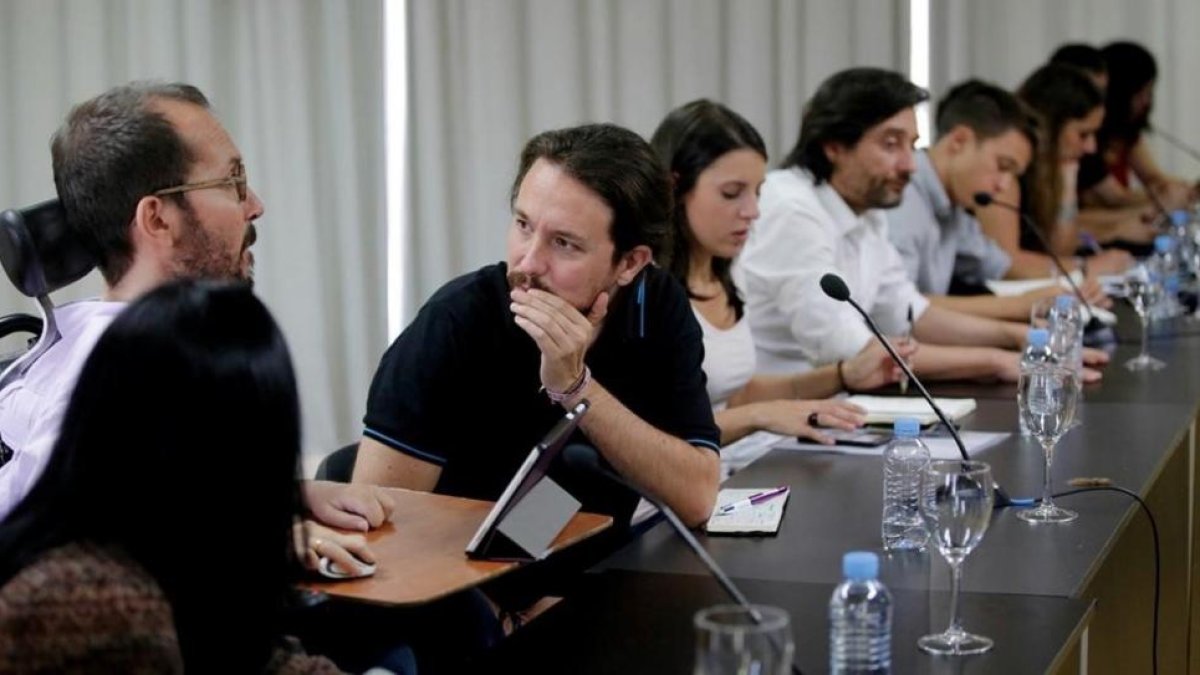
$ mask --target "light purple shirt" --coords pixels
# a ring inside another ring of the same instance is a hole
[[[115,316],[125,307],[127,303],[87,300],[64,305],[54,310],[60,334],[59,339],[18,378],[0,391],[0,437],[15,453],[12,459],[0,469],[0,522],[25,497],[42,473],[59,434],[60,426],[77,379],[86,360],[101,335]]]

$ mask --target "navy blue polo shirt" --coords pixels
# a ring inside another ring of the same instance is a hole
[[[437,291],[383,356],[370,389],[364,435],[411,456],[443,468],[435,492],[485,500],[496,500],[529,452],[566,411],[540,391],[540,354],[534,341],[514,322],[504,262],[456,278]],[[719,435],[704,384],[702,335],[682,286],[660,268],[649,266],[615,295],[600,335],[585,357],[594,378],[637,416],[664,432],[699,446],[719,452]],[[553,467],[550,475],[583,502],[584,509],[613,515],[618,523],[628,522],[638,498],[627,491],[592,480],[583,485],[561,467]],[[587,441],[581,430],[573,441]]]

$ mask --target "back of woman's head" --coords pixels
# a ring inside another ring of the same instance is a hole
[[[62,432],[43,477],[0,531],[0,583],[13,573],[7,553],[19,546],[21,565],[53,547],[73,541],[90,541],[123,549],[155,578],[172,604],[186,663],[202,670],[220,656],[228,664],[264,657],[275,630],[288,579],[290,523],[296,509],[299,409],[293,371],[285,343],[270,313],[245,285],[183,280],[154,290],[128,307],[100,338],[81,372],[62,425]],[[221,625],[219,633],[205,627]]]
[[[754,151],[767,161],[768,156],[765,144],[756,129],[743,117],[724,105],[705,99],[698,99],[672,110],[660,124],[652,136],[650,144],[666,165],[672,176],[675,209],[673,219],[675,231],[671,249],[662,264],[686,286],[690,244],[693,240],[688,224],[684,199],[695,187],[700,174],[724,155],[732,151],[746,149]],[[714,261],[714,266],[740,318],[743,307],[730,279],[727,284],[729,260]]]
[[[1101,50],[1108,65],[1109,83],[1106,92],[1106,115],[1103,132],[1106,136],[1134,140],[1148,125],[1150,108],[1140,111],[1133,110],[1133,100],[1146,86],[1156,80],[1158,73],[1157,64],[1152,54],[1142,46],[1133,42],[1121,41],[1109,44]]]
[[[1040,146],[1046,153],[1057,155],[1058,136],[1068,121],[1082,119],[1104,104],[1101,93],[1092,80],[1077,68],[1059,64],[1047,64],[1034,71],[1018,89],[1017,94],[1040,118],[1044,135],[1043,142]]]

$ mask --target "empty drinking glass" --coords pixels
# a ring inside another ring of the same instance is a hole
[[[942,633],[927,635],[918,640],[919,648],[929,653],[945,655],[963,655],[983,653],[991,649],[994,643],[990,638],[969,633],[962,628],[958,611],[962,562],[980,542],[989,525],[994,497],[990,466],[984,462],[953,460],[932,462],[925,472],[922,484],[921,509],[929,530],[931,540],[951,567],[952,574],[950,619],[948,628]]]
[[[1070,429],[1076,410],[1080,392],[1080,383],[1078,375],[1073,369],[1050,363],[1043,363],[1022,371],[1018,387],[1018,400],[1020,413],[1027,429],[1041,444],[1045,455],[1043,497],[1039,506],[1018,512],[1018,517],[1030,522],[1047,523],[1066,522],[1077,518],[1077,513],[1056,506],[1053,502],[1050,489],[1051,467],[1056,443]]]
[[[1129,271],[1124,279],[1125,295],[1137,314],[1141,324],[1141,349],[1139,355],[1125,362],[1124,366],[1131,371],[1156,370],[1163,368],[1166,364],[1148,354],[1148,328],[1150,320],[1150,311],[1161,294],[1161,287],[1153,278],[1149,270],[1143,265],[1138,265]]]
[[[750,611],[738,605],[718,605],[698,611],[694,618],[697,634],[694,675],[784,675],[791,670],[794,648],[792,639],[789,616],[783,609],[760,605],[751,605]]]

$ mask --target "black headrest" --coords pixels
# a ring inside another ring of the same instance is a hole
[[[97,262],[68,225],[64,210],[57,198],[22,209],[3,211],[0,215],[0,264],[15,287],[26,296],[35,297],[53,292],[83,277],[94,268]]]

